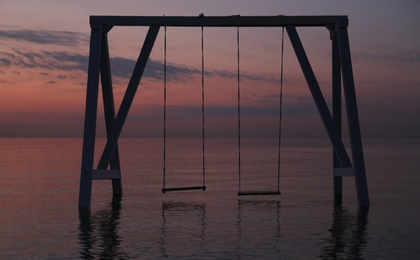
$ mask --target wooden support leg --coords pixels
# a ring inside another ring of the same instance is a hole
[[[349,129],[350,139],[352,151],[353,166],[359,207],[368,208],[370,205],[366,176],[364,158],[361,137],[358,113],[354,83],[350,51],[347,28],[339,28],[337,31],[338,33],[342,72],[344,92]]]
[[[338,37],[335,32],[332,38],[332,106],[333,118],[338,135],[341,140],[342,136],[342,132],[341,101],[341,70],[339,50],[338,43]],[[334,195],[336,202],[341,202],[342,198],[342,176],[333,176],[333,185]],[[341,166],[335,152],[333,152],[333,169],[342,167]]]
[[[83,144],[82,158],[81,173],[79,193],[79,210],[89,210],[91,202],[92,176],[94,156],[95,140],[96,129],[97,107],[98,97],[99,75],[100,54],[101,46],[101,37],[102,31],[99,29],[91,29],[90,50],[88,74],[85,117],[84,127]]]

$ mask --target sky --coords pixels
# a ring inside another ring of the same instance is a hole
[[[215,1],[182,0],[174,1],[151,0],[147,1],[133,0],[116,1],[94,0],[86,1],[28,0],[0,1],[0,137],[82,137],[85,107],[90,34],[89,15],[186,16],[196,16],[202,13],[207,16],[254,15],[347,15],[349,19],[349,35],[362,138],[401,139],[420,138],[420,20],[418,13],[420,2],[415,0],[335,1],[330,0],[314,1],[247,0]],[[286,33],[283,56],[281,56],[282,28],[240,28],[241,130],[244,137],[276,137],[278,132],[280,65],[283,57],[284,66],[282,116],[282,136],[286,138],[325,138],[327,135]],[[169,137],[199,137],[201,132],[201,28],[171,28],[167,29],[167,133]],[[205,91],[205,128],[208,137],[235,137],[237,133],[237,57],[236,28],[204,28]],[[163,74],[164,32],[162,27],[156,42],[122,133],[122,137],[161,137],[163,132]],[[144,39],[147,27],[114,27],[109,34],[109,40],[114,92],[117,108],[124,94],[130,76]],[[326,28],[298,28],[298,32],[327,102],[331,104],[331,42]],[[99,136],[104,136],[103,107],[99,101],[97,131]]]

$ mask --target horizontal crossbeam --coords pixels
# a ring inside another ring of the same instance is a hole
[[[298,27],[320,27],[337,24],[340,21],[340,27],[344,28],[348,26],[348,17],[343,15],[339,16],[285,16],[281,15],[275,16],[241,16],[237,15],[229,16],[205,16],[201,15],[192,17],[178,16],[90,16],[90,24],[92,28],[99,28],[104,25],[109,26],[162,26],[185,27],[269,27],[278,27],[292,25]]]
[[[206,186],[193,186],[189,187],[182,187],[168,188],[164,188],[162,189],[162,193],[164,193],[168,191],[179,191],[196,190],[201,190],[205,191],[206,190]]]

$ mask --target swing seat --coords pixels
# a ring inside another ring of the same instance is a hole
[[[168,188],[164,188],[162,189],[162,193],[173,191],[179,191],[196,190],[200,190],[204,191],[206,190],[206,186],[190,186],[188,187],[182,187]]]
[[[239,191],[238,194],[238,196],[244,196],[261,195],[279,195],[282,193],[279,191]]]

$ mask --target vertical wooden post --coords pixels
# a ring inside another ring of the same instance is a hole
[[[338,24],[339,28],[336,30],[338,34],[342,73],[344,92],[349,130],[350,139],[352,151],[352,155],[355,181],[357,192],[358,203],[360,207],[368,208],[370,205],[366,176],[364,158],[361,137],[356,97],[352,67],[348,35],[347,26],[347,22],[345,26]]]
[[[342,127],[341,104],[341,70],[339,50],[338,43],[338,37],[335,31],[330,34],[332,34],[332,108],[333,118],[338,135],[341,140],[342,136]],[[333,176],[333,184],[334,196],[338,203],[342,198],[342,176]],[[342,167],[334,151],[333,154],[333,168],[338,168]]]
[[[100,60],[101,40],[102,28],[92,28],[91,32],[90,47],[87,87],[85,118],[84,126],[83,145],[81,171],[79,194],[79,210],[86,210],[90,209],[92,184],[92,177],[94,157],[97,111],[98,93]]]

